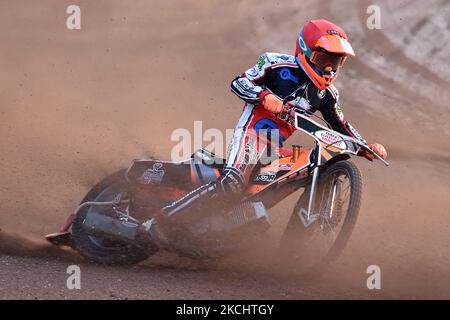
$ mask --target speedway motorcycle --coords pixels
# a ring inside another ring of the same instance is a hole
[[[139,231],[143,222],[151,220],[154,213],[197,187],[215,179],[219,176],[225,161],[205,150],[199,150],[185,161],[174,163],[151,158],[134,160],[128,168],[117,172],[102,180],[90,190],[58,233],[47,235],[46,239],[53,244],[70,246],[90,261],[105,264],[133,264],[146,259],[160,249],[173,251],[197,257],[214,257],[232,251],[250,237],[263,235],[271,225],[267,211],[293,193],[302,188],[303,192],[294,207],[280,241],[278,251],[289,255],[290,261],[308,262],[308,267],[318,267],[336,259],[348,241],[356,222],[360,207],[362,192],[362,181],[360,172],[356,165],[347,159],[364,149],[387,165],[388,163],[371,150],[363,141],[339,133],[313,120],[312,115],[298,109],[294,114],[294,127],[314,139],[314,144],[310,149],[292,145],[292,153],[278,158],[267,165],[258,167],[245,190],[243,198],[231,210],[211,212],[186,225],[182,234],[154,239],[150,242],[140,237]],[[226,241],[232,235],[240,235],[242,241]]]

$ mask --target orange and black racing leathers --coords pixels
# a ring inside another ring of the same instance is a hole
[[[285,101],[290,100],[300,102],[301,107],[310,112],[320,111],[323,117],[335,131],[363,140],[358,133],[345,119],[340,106],[338,90],[332,85],[325,90],[319,90],[312,82],[296,61],[294,56],[276,53],[265,53],[259,57],[255,65],[233,80],[231,84],[231,91],[246,102],[243,112],[235,129],[227,160],[222,173],[217,180],[204,185],[186,195],[163,209],[163,213],[170,217],[184,216],[196,211],[210,210],[211,203],[220,203],[221,208],[227,207],[227,198],[231,205],[232,200],[241,195],[244,187],[248,182],[252,172],[268,145],[282,146],[283,142],[291,136],[295,129],[289,122],[266,110],[261,104],[264,96],[271,93]],[[271,130],[278,130],[277,139],[271,139]],[[259,143],[262,139],[267,143]],[[264,131],[264,136],[260,133]]]

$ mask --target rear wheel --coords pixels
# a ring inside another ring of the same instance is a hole
[[[91,235],[86,232],[83,227],[83,222],[88,212],[93,211],[103,214],[107,214],[113,208],[102,206],[88,206],[81,210],[76,217],[72,226],[72,234],[76,249],[86,258],[93,262],[110,265],[114,265],[133,264],[146,259],[151,253],[148,248],[142,246],[126,244]],[[126,191],[126,182],[124,176],[126,170],[120,170],[103,180],[95,186],[90,191],[81,202],[92,201],[111,201],[121,192]]]
[[[362,188],[362,179],[358,168],[350,161],[341,161],[333,164],[320,174],[312,212],[320,215],[318,219],[306,228],[302,222],[299,215],[301,208],[307,210],[309,199],[309,191],[302,194],[296,205],[280,242],[281,247],[284,257],[296,273],[317,274],[338,257],[344,248],[351,234],[357,219],[361,202]]]

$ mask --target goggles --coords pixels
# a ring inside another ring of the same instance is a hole
[[[326,70],[326,67],[331,67],[331,70],[335,71],[345,63],[346,59],[347,58],[345,54],[335,54],[324,51],[313,51],[310,58],[309,58],[312,63],[322,70]]]

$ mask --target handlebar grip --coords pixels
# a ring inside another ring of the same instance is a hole
[[[365,144],[360,144],[360,146],[364,148],[367,151],[373,155],[379,160],[383,162],[386,166],[389,166],[389,162],[388,162],[381,157],[368,146]]]

